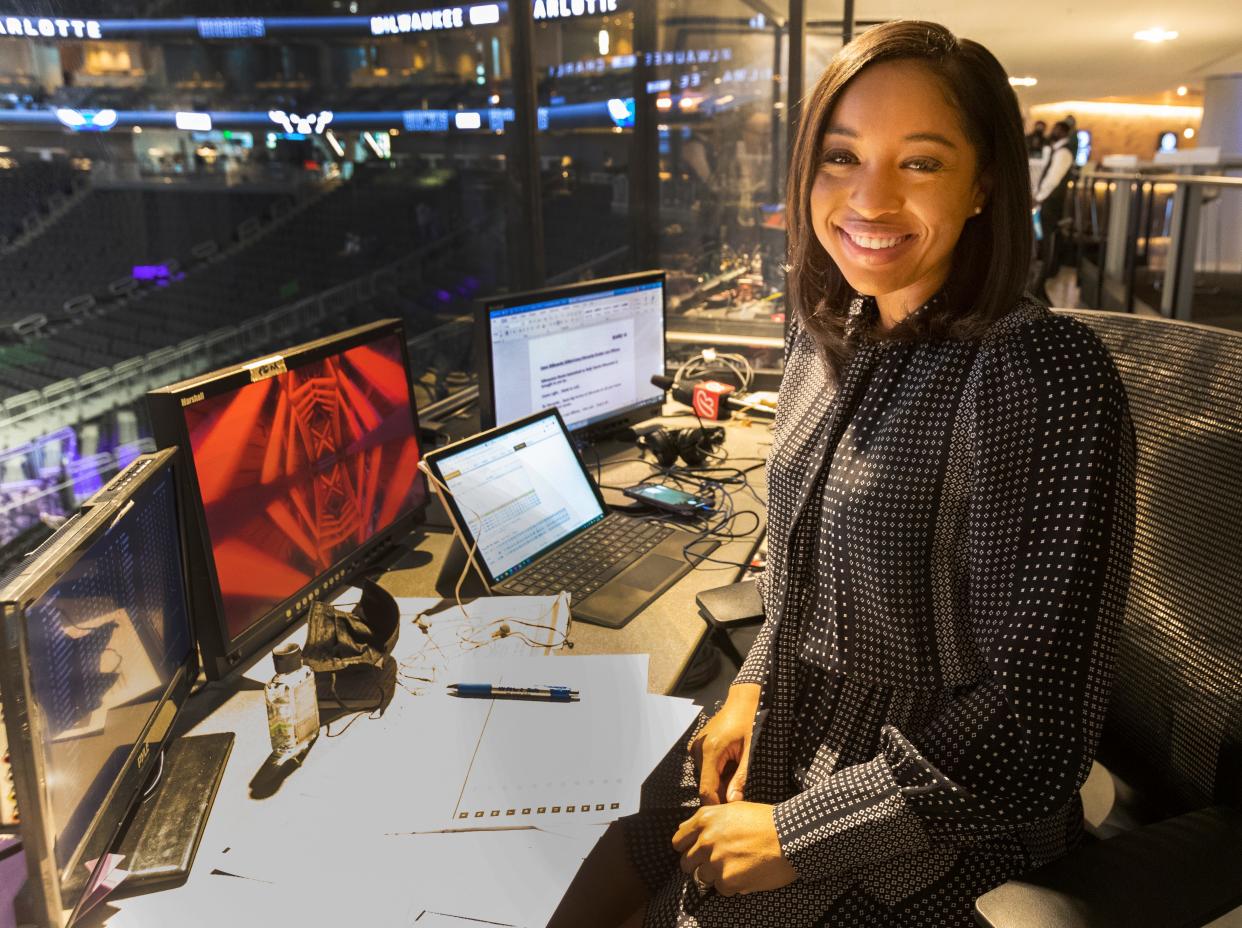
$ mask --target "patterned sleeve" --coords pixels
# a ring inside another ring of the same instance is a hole
[[[770,661],[774,630],[774,625],[770,615],[762,625],[732,685],[751,684],[765,685]],[[784,368],[788,368],[792,350],[803,329],[797,312],[791,312],[787,317],[784,353]],[[764,603],[768,603],[768,573],[765,569],[756,579]]]
[[[766,682],[772,645],[774,626],[773,619],[769,616],[764,621],[732,685],[743,684],[756,684],[763,686]]]
[[[967,529],[969,628],[988,669],[982,681],[948,695],[945,708],[920,732],[882,728],[879,753],[873,760],[843,769],[775,808],[775,822],[783,851],[803,877],[811,879],[923,849],[938,841],[982,838],[1050,818],[1069,803],[1088,774],[1112,685],[1116,634],[1124,613],[1134,522],[1134,439],[1124,388],[1105,348],[1084,325],[1068,318],[1051,316],[1027,323],[1003,338],[984,358],[976,409],[976,459]]]

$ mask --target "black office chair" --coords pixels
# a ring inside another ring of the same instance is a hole
[[[707,641],[714,645],[731,661],[735,668],[740,669],[747,653],[753,644],[763,620],[763,605],[755,579],[750,579],[698,593],[696,599],[700,613],[708,628]]]
[[[1203,925],[1242,906],[1242,569],[1242,334],[1200,325],[1117,313],[1063,311],[1089,325],[1109,347],[1126,385],[1137,436],[1137,514],[1134,560],[1125,622],[1119,642],[1117,679],[1099,756],[1117,800],[1089,840],[1066,857],[987,893],[976,902],[976,921],[987,928],[1135,928]]]

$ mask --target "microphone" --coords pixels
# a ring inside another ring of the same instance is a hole
[[[669,392],[673,398],[691,407],[702,418],[717,420],[728,418],[732,408],[744,409],[748,407],[732,395],[735,389],[732,385],[710,380],[699,380],[687,382],[679,382],[670,377],[656,374],[651,377],[652,384]]]

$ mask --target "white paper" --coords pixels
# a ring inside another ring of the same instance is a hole
[[[363,717],[334,739],[324,733],[274,796],[251,802],[226,831],[228,848],[203,843],[191,883],[176,895],[181,904],[204,893],[202,906],[192,905],[204,923],[227,923],[227,912],[247,911],[277,918],[348,918],[344,897],[366,907],[368,925],[470,925],[469,919],[500,925],[543,927],[582,863],[612,820],[637,809],[640,785],[698,712],[693,702],[648,694],[648,655],[534,656],[530,647],[463,648],[458,624],[492,621],[519,606],[544,606],[551,598],[481,599],[482,611],[451,609],[431,619],[427,636],[413,622],[437,600],[402,601],[402,638],[394,655],[409,664],[433,638],[440,647],[434,685],[402,686],[381,718]],[[453,698],[445,687],[452,682],[571,686],[581,692],[579,703]],[[171,914],[155,903],[124,900],[125,924],[171,924]],[[212,868],[240,877],[211,876]],[[327,894],[321,906],[306,902]]]
[[[332,841],[323,841],[323,825],[314,830],[302,822],[277,833],[253,834],[249,844],[225,855],[231,873],[242,870],[243,882],[273,890],[275,899],[295,895],[301,898],[325,891],[324,874],[331,874],[331,896],[349,895],[356,899],[356,914],[365,912],[367,925],[374,924],[373,913],[395,917],[404,912],[411,913],[411,923],[425,911],[439,916],[475,919],[496,924],[540,928],[546,924],[590,849],[585,833],[567,837],[529,829],[499,832],[477,832],[361,838],[334,834]],[[255,896],[249,886],[240,891]],[[236,886],[217,884],[229,890]]]
[[[485,922],[460,916],[450,915],[425,910],[413,920],[411,928],[481,928],[498,928],[509,928],[513,923],[489,921]]]
[[[570,819],[584,824],[606,822],[636,812],[646,756],[635,759],[635,748],[648,742],[643,726],[648,655],[621,655],[511,660],[499,665],[492,679],[461,681],[499,683],[512,686],[564,685],[580,691],[580,701],[568,703],[500,699],[494,701],[451,814],[455,827],[534,826]]]
[[[583,862],[574,842],[534,830],[407,837],[394,839],[387,845],[390,858],[416,887],[420,906],[432,912],[530,928],[544,928]]]
[[[386,871],[369,878],[365,873],[337,874],[307,854],[297,880],[278,885],[214,873],[193,879],[175,892],[154,892],[117,901],[121,914],[108,922],[131,928],[147,928],[266,925],[311,928],[358,924],[361,916],[367,928],[410,928],[423,909],[412,900],[416,891],[408,880],[390,886],[393,877]]]

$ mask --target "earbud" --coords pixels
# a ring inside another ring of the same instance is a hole
[[[504,638],[509,636],[512,630],[508,623],[502,622],[498,628],[492,633],[492,638]]]
[[[982,211],[983,207],[981,206],[976,206],[974,210],[974,215],[979,215]]]

